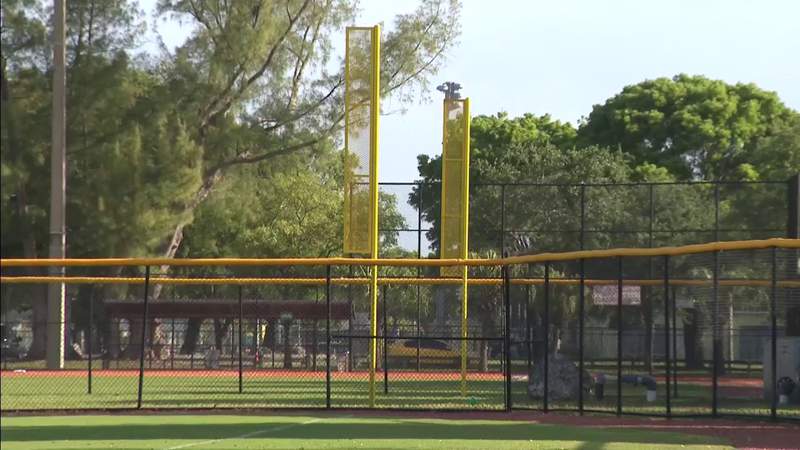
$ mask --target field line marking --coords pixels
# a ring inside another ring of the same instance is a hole
[[[244,439],[259,435],[282,431],[287,429],[310,424],[323,420],[325,418],[314,418],[316,419],[309,420],[299,423],[293,423],[252,432],[236,436],[209,440],[184,444],[167,448],[164,450],[178,450],[206,444],[213,444],[227,440]]]

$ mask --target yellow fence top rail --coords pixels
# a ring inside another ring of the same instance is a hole
[[[148,278],[147,282],[151,284],[170,285],[267,285],[324,286],[327,282],[327,278],[223,278],[219,277],[203,278],[169,277],[159,275]],[[10,284],[29,284],[52,283],[79,284],[145,284],[145,277],[119,277],[63,276],[0,276],[0,282]],[[462,285],[465,281],[461,278],[446,277],[442,278],[430,278],[387,277],[377,279],[378,285],[417,286],[446,285]],[[718,281],[720,286],[733,287],[770,287],[773,280],[763,279],[727,279]],[[331,277],[331,285],[369,285],[372,279],[365,277]],[[669,279],[668,284],[672,286],[713,286],[713,279]],[[623,286],[663,286],[664,279],[623,279]],[[466,283],[471,286],[502,286],[503,278],[469,278]],[[509,282],[513,285],[529,285],[540,286],[545,284],[545,278],[512,278]],[[573,278],[550,278],[549,283],[554,286],[580,286],[581,280]],[[584,286],[618,285],[618,279],[584,279]],[[800,288],[800,280],[782,280],[776,280],[776,286],[782,288]]]
[[[364,265],[421,267],[472,266],[496,266],[617,257],[636,257],[677,256],[720,251],[753,250],[769,248],[800,249],[800,239],[773,238],[773,239],[719,242],[681,246],[648,248],[626,248],[548,253],[491,259],[400,259],[346,258],[342,257],[326,258],[165,258],[106,258],[92,259],[76,258],[54,259],[0,259],[0,267],[73,267],[104,266],[328,266],[353,266]]]

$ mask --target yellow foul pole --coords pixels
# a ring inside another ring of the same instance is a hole
[[[372,58],[370,129],[370,203],[371,207],[370,226],[370,256],[374,259],[378,259],[378,207],[379,203],[378,170],[379,115],[380,111],[379,103],[380,99],[380,26],[376,25],[372,30]],[[370,364],[369,387],[369,407],[375,407],[375,377],[377,357],[377,310],[378,288],[377,284],[378,272],[378,266],[374,265],[371,268],[371,277],[370,294],[371,298],[370,317]]]
[[[468,255],[469,180],[469,142],[470,124],[469,99],[451,98],[447,92],[443,105],[442,203],[441,222],[441,258],[452,258],[467,259]],[[465,396],[467,391],[466,380],[468,357],[468,267],[441,268],[442,276],[461,278],[461,331],[460,335],[461,373],[461,393]]]
[[[460,258],[464,259],[468,259],[468,233],[469,211],[469,160],[470,138],[470,104],[468,98],[464,100],[463,109],[464,136],[463,140],[462,171],[461,232],[462,241]],[[461,390],[462,396],[466,396],[467,351],[468,319],[467,308],[468,310],[468,266],[462,267],[462,289],[461,346]]]

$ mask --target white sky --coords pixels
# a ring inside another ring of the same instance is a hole
[[[512,116],[524,113],[550,114],[557,119],[574,123],[590,112],[593,104],[601,103],[627,85],[648,79],[681,73],[700,74],[730,82],[753,82],[765,89],[776,91],[788,106],[800,110],[800,1],[794,0],[637,0],[463,0],[462,33],[459,45],[447,56],[446,65],[434,82],[457,81],[464,85],[463,94],[470,97],[473,116],[508,111]],[[434,102],[409,107],[406,113],[384,116],[381,121],[381,159],[379,167],[379,181],[409,181],[417,178],[416,154],[441,152],[440,93],[433,91]],[[397,13],[410,12],[419,4],[417,0],[363,0],[358,25],[371,25],[382,21],[388,27]],[[169,46],[179,44],[187,32],[174,23],[157,21],[157,29]],[[141,0],[142,9],[151,12],[156,0]],[[384,110],[394,110],[390,102],[384,102]]]

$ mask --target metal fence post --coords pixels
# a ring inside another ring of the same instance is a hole
[[[718,242],[720,238],[719,234],[720,230],[720,195],[719,182],[714,182],[714,204],[715,220],[713,234],[714,232],[714,241]]]
[[[533,327],[532,327],[530,314],[531,306],[530,302],[531,294],[531,286],[528,284],[525,285],[525,340],[526,356],[526,370],[529,375],[532,367],[532,348],[533,344],[531,335]],[[527,277],[531,278],[530,269],[530,264],[527,267]]]
[[[585,250],[585,194],[586,188],[585,184],[581,181],[580,190],[580,225],[579,246],[580,250]]]
[[[579,296],[579,376],[578,407],[580,415],[583,415],[584,409],[584,394],[583,396],[584,384],[583,376],[584,370],[584,330],[585,288],[585,260],[580,258],[579,263],[580,267]]]
[[[383,362],[384,394],[388,394],[388,356],[387,351],[388,347],[387,342],[388,334],[387,293],[387,285],[383,284],[383,309],[382,313],[383,319]]]
[[[623,346],[623,265],[623,257],[618,255],[617,260],[618,265],[617,296],[617,382],[617,406],[616,415],[619,416],[622,414],[622,368]]]
[[[777,291],[777,248],[771,247],[771,291],[770,308],[771,334],[770,338],[771,372],[771,386],[772,392],[770,410],[770,415],[772,420],[776,420],[777,416],[777,361]]]
[[[718,334],[719,336],[719,312],[718,293],[719,285],[718,281],[719,277],[719,252],[713,252],[713,277],[712,300],[712,370],[712,416],[716,417],[718,414],[718,389],[719,365],[719,351],[720,353]],[[715,214],[714,237],[714,242],[719,242],[720,218],[720,186],[718,182],[714,183],[714,208]]]
[[[787,227],[787,238],[800,238],[800,174],[794,174],[787,182],[787,210],[788,214]]]
[[[421,343],[420,339],[421,331],[420,323],[421,319],[420,289],[421,287],[417,284],[417,308],[416,313],[417,317],[416,328],[416,369],[419,373],[421,369]],[[417,268],[419,278],[420,274],[419,269],[421,268]]]
[[[664,272],[663,276],[664,290],[664,323],[665,335],[664,333],[665,349],[666,387],[666,414],[668,418],[671,418],[671,394],[670,385],[671,381],[670,364],[670,331],[669,308],[669,292],[670,278],[669,269],[670,259],[669,255],[664,255]]]
[[[93,335],[94,304],[94,290],[92,289],[89,301],[89,315],[87,331],[87,350],[88,356],[87,391],[88,394],[92,394],[92,385],[93,355],[92,357],[93,349],[92,341]]]
[[[170,334],[171,332],[170,349],[170,370],[174,369],[175,342],[175,320],[174,316],[171,320],[171,329]]]
[[[672,381],[673,395],[674,398],[678,398],[678,375],[677,362],[678,358],[677,335],[677,300],[676,289],[671,289],[672,307],[672,325],[673,329],[672,338],[672,348],[674,357],[673,362],[673,377]]]
[[[505,197],[506,185],[502,183],[501,187],[501,191],[500,206],[501,210],[500,219],[500,256],[506,256],[505,253]]]
[[[418,373],[421,369],[421,347],[420,338],[421,306],[421,286],[417,284],[416,289],[416,352],[416,369]],[[422,213],[423,207],[423,188],[424,184],[420,181],[419,186],[419,203],[417,229],[417,258],[421,260]],[[417,278],[420,278],[421,274],[421,266],[416,266]]]
[[[353,286],[352,282],[348,282],[347,291],[347,295],[349,307],[348,334],[347,343],[348,347],[347,368],[348,372],[353,370],[353,363],[354,359],[353,350],[353,321],[355,313],[353,303]],[[349,277],[351,280],[354,276],[354,266],[349,264],[348,269]]]
[[[506,396],[506,410],[510,412],[513,407],[512,394],[510,352],[510,346],[511,342],[510,335],[511,326],[510,321],[510,270],[509,266],[503,266],[503,289],[504,311],[504,349]]]
[[[645,364],[649,374],[653,376],[653,335],[655,286],[648,286],[643,289],[648,293],[645,297],[647,300],[646,305],[642,304],[642,308],[646,308],[646,318],[645,322],[647,326],[645,331],[646,335],[646,343],[649,345],[646,352],[646,359]],[[649,186],[649,207],[648,244],[648,248],[652,248],[654,243],[654,233],[655,211],[654,190],[652,182]],[[654,266],[653,257],[648,257],[648,279],[654,279]]]
[[[243,351],[242,347],[243,333],[243,289],[242,285],[238,285],[238,305],[239,309],[238,314],[239,318],[238,337],[238,383],[239,393],[243,393]]]
[[[719,345],[719,289],[719,252],[715,251],[713,255],[713,276],[712,299],[712,392],[712,416],[717,418],[718,412],[718,386],[720,350]]]
[[[648,247],[651,248],[653,247],[654,239],[654,233],[655,211],[655,206],[654,185],[651,183],[648,184],[649,208],[649,214],[648,237]]]
[[[150,270],[149,264],[145,269],[144,292],[143,297],[142,320],[141,329],[140,352],[138,388],[137,405],[137,409],[141,409],[142,405],[144,370],[144,364],[145,346],[147,331],[148,309],[149,288]]]
[[[546,414],[549,409],[548,401],[549,393],[549,335],[550,331],[549,316],[550,273],[550,262],[545,262],[544,287],[544,318],[543,322],[544,334],[544,346],[545,348],[543,370],[544,368],[543,381],[543,409]]]
[[[326,347],[326,408],[331,409],[331,370],[330,366],[331,348],[331,333],[330,329],[331,311],[331,266],[327,264],[326,269]]]

